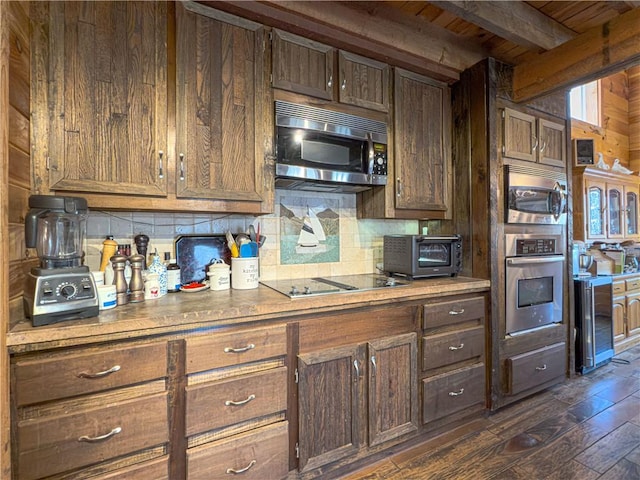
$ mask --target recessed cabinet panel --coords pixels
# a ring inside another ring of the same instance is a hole
[[[339,69],[340,75],[338,89],[340,102],[384,112],[388,111],[390,91],[389,89],[390,71],[389,65],[343,51],[339,51]]]
[[[539,149],[539,163],[559,167],[566,167],[566,130],[564,125],[539,118],[538,125]]]
[[[623,194],[621,186],[608,186],[607,191],[607,206],[608,228],[608,238],[623,238]]]
[[[588,180],[586,183],[587,199],[586,197],[587,207],[587,226],[589,238],[606,238],[605,226],[606,184],[602,182]]]

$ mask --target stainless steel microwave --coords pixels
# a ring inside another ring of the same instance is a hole
[[[412,278],[421,278],[441,276],[455,276],[459,274],[462,268],[462,241],[460,235],[429,236],[425,235],[402,235],[385,235],[383,241],[383,270],[390,275],[402,275]]]
[[[353,115],[320,108],[280,101],[275,101],[276,150],[276,188],[333,192],[357,192],[369,189],[373,186],[387,184],[387,127],[386,123]]]
[[[522,167],[518,165],[505,165],[506,208],[506,223],[543,224],[566,224],[567,218],[567,178],[565,173],[552,170],[548,170],[531,167]]]

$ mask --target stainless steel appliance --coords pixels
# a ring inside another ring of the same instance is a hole
[[[31,319],[34,326],[44,325],[74,319],[95,316],[99,313],[97,293],[95,283],[87,266],[82,265],[82,248],[85,232],[88,210],[86,200],[78,197],[63,197],[40,195],[34,195],[29,198],[30,209],[25,222],[26,247],[35,248],[40,259],[40,266],[32,269],[28,276],[24,296],[24,310],[27,317]]]
[[[385,185],[387,181],[387,127],[386,123],[352,115],[314,107],[286,102],[275,101],[276,143],[276,188],[332,192],[357,192],[369,189],[375,185]]]
[[[346,275],[338,276],[262,281],[260,283],[292,298],[299,298],[337,293],[357,292],[385,288],[391,288],[405,286],[411,284],[408,281],[383,275],[369,274],[362,274],[358,275]]]
[[[552,170],[548,170],[531,167],[522,167],[518,165],[505,165],[506,223],[538,224],[566,224],[567,218],[567,179],[565,173]]]
[[[575,350],[576,354],[575,363],[576,371],[583,374],[593,370],[611,361],[614,355],[613,336],[612,281],[610,277],[574,278],[575,302],[575,315],[576,337]]]
[[[551,324],[563,322],[563,282],[565,271],[565,258],[561,235],[531,234],[505,234],[505,243],[506,261],[505,268],[505,280],[506,334],[513,335]]]
[[[456,276],[462,270],[462,240],[460,235],[444,235],[438,236],[416,235],[385,235],[383,241],[383,270],[390,275],[400,274],[413,278],[422,278],[438,276]]]

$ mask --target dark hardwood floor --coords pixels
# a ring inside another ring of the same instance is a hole
[[[538,480],[636,480],[640,479],[640,345],[616,356],[612,362],[586,375],[576,377],[545,391],[406,450],[395,453],[373,465],[344,477],[349,480],[377,479],[412,480],[464,479],[475,480]]]

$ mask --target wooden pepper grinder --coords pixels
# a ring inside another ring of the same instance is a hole
[[[127,293],[128,287],[124,272],[126,264],[127,257],[123,255],[113,255],[111,259],[114,272],[114,284],[116,285],[117,301],[117,306],[128,304],[128,295]]]
[[[149,237],[147,235],[140,233],[134,237],[134,241],[136,246],[137,253],[143,256],[142,271],[147,269],[146,263],[147,253],[147,249],[149,241]]]
[[[144,255],[132,255],[129,259],[132,272],[131,279],[129,283],[129,302],[131,303],[144,302],[144,284],[142,276],[142,272],[144,261]]]

